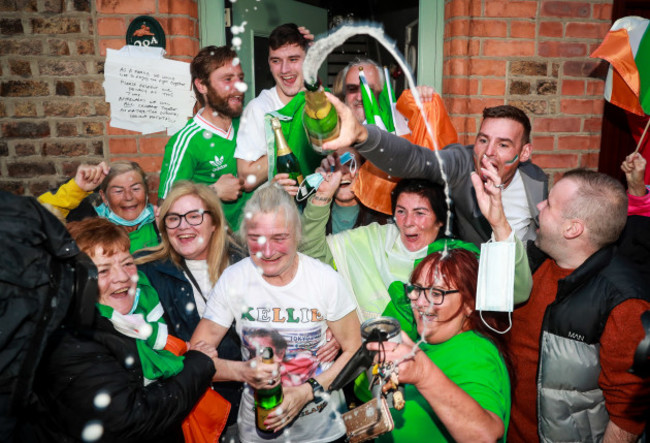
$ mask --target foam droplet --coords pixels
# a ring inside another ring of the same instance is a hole
[[[242,39],[239,37],[233,37],[232,42],[232,43],[235,47],[240,48],[242,43]]]
[[[210,131],[205,130],[204,132],[203,130],[203,137],[206,139],[211,139],[213,135]]]
[[[188,302],[185,308],[188,313],[192,312],[194,310],[195,306],[195,304],[191,302]]]
[[[254,174],[249,174],[246,178],[246,182],[251,185],[255,184],[256,180],[256,178]]]
[[[203,244],[205,241],[203,237],[201,236],[200,235],[197,239],[197,241],[199,244]]]
[[[255,253],[256,257],[261,259],[262,257],[262,253],[263,252],[259,251]]]
[[[153,330],[152,326],[148,323],[143,323],[139,328],[140,333],[146,338],[149,338],[153,332]]]
[[[246,83],[242,82],[236,82],[235,84],[235,88],[240,92],[246,92],[248,88],[248,86]]]
[[[251,218],[252,220],[253,214],[250,212],[246,212],[245,214],[245,218],[250,220]]]
[[[249,364],[251,369],[255,369],[257,366],[257,361],[255,360],[250,360],[250,364]]]
[[[240,64],[240,59],[238,57],[234,57],[236,58],[233,58],[232,62],[232,66],[236,66]]]
[[[257,241],[259,245],[263,245],[267,242],[267,238],[264,236],[260,236]]]
[[[96,395],[93,402],[95,407],[98,409],[105,409],[111,402],[111,396],[105,391],[101,391],[96,394]]]
[[[135,361],[134,357],[132,356],[127,356],[125,359],[125,366],[128,368],[132,367]]]
[[[81,437],[83,441],[88,442],[93,442],[99,440],[103,434],[104,428],[100,421],[91,421],[87,423],[82,431]]]

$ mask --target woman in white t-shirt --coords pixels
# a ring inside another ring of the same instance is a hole
[[[203,341],[218,346],[233,319],[242,342],[243,363],[218,359],[216,380],[233,380],[246,382],[251,389],[244,389],[239,415],[239,438],[245,442],[291,439],[295,441],[324,442],[336,441],[345,437],[345,427],[340,417],[345,402],[340,391],[325,393],[332,381],[361,344],[360,328],[354,299],[341,278],[332,268],[296,251],[301,232],[300,218],[293,199],[279,186],[272,184],[258,189],[247,203],[241,231],[251,255],[226,269],[210,294],[204,315],[191,339],[192,343]],[[261,433],[255,426],[255,415],[252,389],[275,387],[280,381],[283,386],[284,399],[280,407],[268,416],[264,424],[275,432],[269,435]],[[325,345],[327,327],[341,346],[342,354],[332,363],[324,363],[317,355],[318,349]],[[264,364],[258,356],[261,349],[268,346],[275,348],[275,364]]]

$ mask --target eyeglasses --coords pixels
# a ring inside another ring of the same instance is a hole
[[[425,298],[429,304],[438,305],[443,304],[445,295],[461,292],[457,289],[449,290],[445,290],[433,287],[423,287],[404,282],[404,288],[406,296],[409,301],[417,301],[424,291]]]
[[[183,214],[171,213],[167,214],[164,218],[164,224],[167,229],[174,229],[180,226],[182,219],[184,219],[189,225],[193,226],[197,226],[203,223],[204,214],[211,214],[211,211],[199,210],[193,210]]]

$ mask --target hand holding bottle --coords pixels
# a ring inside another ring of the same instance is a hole
[[[272,363],[265,363],[260,355],[259,356],[250,360],[244,365],[244,369],[242,372],[242,380],[254,389],[267,389],[280,383],[280,366],[279,362],[275,361]]]
[[[336,151],[342,148],[349,147],[359,143],[365,142],[368,136],[367,130],[363,125],[359,123],[351,109],[332,94],[324,92],[328,99],[336,109],[340,120],[340,129],[339,136],[332,140],[325,142],[322,147],[324,151]]]
[[[273,177],[272,181],[283,187],[285,191],[294,197],[297,195],[299,187],[297,181],[291,178],[290,173],[278,173]]]
[[[313,392],[311,387],[307,382],[303,384],[291,387],[285,387],[283,392],[284,398],[281,404],[265,418],[264,424],[267,428],[277,432],[291,423],[300,413],[306,404],[310,402],[313,398]]]

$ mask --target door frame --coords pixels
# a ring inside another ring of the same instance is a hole
[[[442,93],[443,49],[444,17],[444,0],[420,0],[419,5],[418,49],[417,78],[419,84],[433,85],[439,93]],[[200,47],[211,45],[222,46],[226,44],[226,26],[224,0],[198,0]],[[205,25],[207,17],[210,17],[210,26]],[[425,52],[422,48],[432,48]]]

